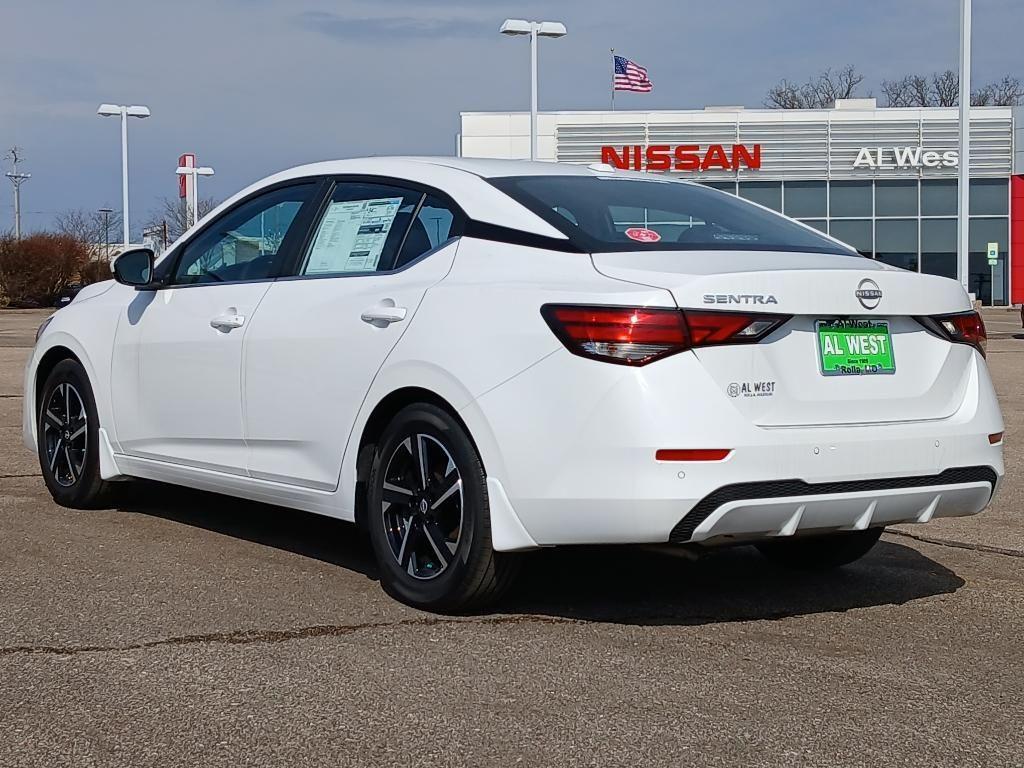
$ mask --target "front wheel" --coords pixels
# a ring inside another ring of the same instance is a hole
[[[37,447],[42,475],[53,499],[62,506],[74,508],[93,508],[101,504],[107,492],[108,484],[101,479],[99,469],[99,452],[98,417],[92,390],[86,373],[80,363],[70,359],[59,362],[53,369],[43,385],[38,414],[37,429]]]
[[[774,563],[782,566],[799,570],[828,570],[852,563],[867,554],[877,542],[885,529],[880,527],[859,531],[850,531],[818,536],[796,537],[761,542],[756,545],[761,554]]]
[[[514,556],[495,552],[492,547],[486,477],[480,457],[465,430],[450,414],[432,404],[413,404],[400,411],[386,428],[375,453],[368,489],[368,522],[370,539],[378,562],[382,586],[389,594],[410,605],[434,611],[455,612],[478,608],[497,599],[510,584],[515,568]]]

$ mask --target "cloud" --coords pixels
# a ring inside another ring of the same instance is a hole
[[[322,11],[306,11],[296,17],[298,24],[305,29],[321,33],[335,39],[357,42],[388,40],[432,39],[449,38],[473,38],[496,32],[498,26],[492,21],[456,19],[416,18],[411,16],[397,17],[350,17]]]

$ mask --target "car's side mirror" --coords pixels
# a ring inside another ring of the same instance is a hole
[[[153,281],[155,252],[148,248],[138,248],[125,251],[116,258],[111,266],[115,279],[122,284],[135,287],[141,287],[149,285]]]

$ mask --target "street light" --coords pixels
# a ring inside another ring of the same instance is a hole
[[[97,210],[103,216],[104,240],[104,258],[109,261],[109,216],[114,210],[108,207],[104,207]]]
[[[104,103],[99,106],[97,114],[101,116],[121,116],[122,181],[122,210],[124,247],[126,251],[130,244],[129,219],[128,170],[127,129],[127,117],[148,118],[151,113],[148,107],[135,105],[129,106]]]
[[[958,274],[964,290],[969,292],[969,184],[970,162],[970,109],[971,21],[971,0],[961,0],[960,5],[959,119],[958,215]]]
[[[186,229],[195,224],[198,219],[198,197],[197,186],[198,176],[210,176],[214,175],[214,168],[206,166],[201,167],[189,166],[181,166],[176,169],[176,173],[181,176],[186,176],[190,182],[186,186],[186,204],[187,214]]]
[[[538,107],[537,40],[539,36],[545,37],[558,38],[568,34],[565,25],[559,22],[544,21],[540,22],[517,19],[506,19],[502,24],[499,30],[501,34],[516,36],[521,35],[530,35],[531,75],[531,107],[530,130],[530,160],[536,160],[537,152],[537,113]]]

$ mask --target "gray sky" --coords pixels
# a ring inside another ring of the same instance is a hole
[[[176,195],[175,159],[183,151],[195,151],[218,175],[201,183],[201,194],[222,198],[268,173],[302,162],[368,154],[452,154],[459,111],[528,109],[528,46],[524,40],[499,36],[496,29],[506,16],[562,20],[570,32],[565,39],[541,42],[541,109],[605,109],[609,94],[609,47],[647,66],[656,89],[650,95],[621,93],[615,99],[620,109],[692,108],[710,104],[761,105],[766,90],[782,77],[801,80],[825,67],[854,63],[866,75],[865,90],[877,90],[880,80],[906,73],[957,67],[959,0],[562,0],[558,2],[475,0],[0,0],[0,155],[13,143],[21,146],[31,178],[22,188],[25,229],[50,227],[54,212],[69,208],[120,207],[120,149],[117,120],[94,115],[100,101],[148,104],[154,117],[130,122],[132,225],[136,225],[166,197]],[[1024,77],[1020,47],[1024,8],[1022,0],[974,0],[975,83],[1010,74]],[[11,185],[3,178],[0,188],[0,231],[12,225]]]

